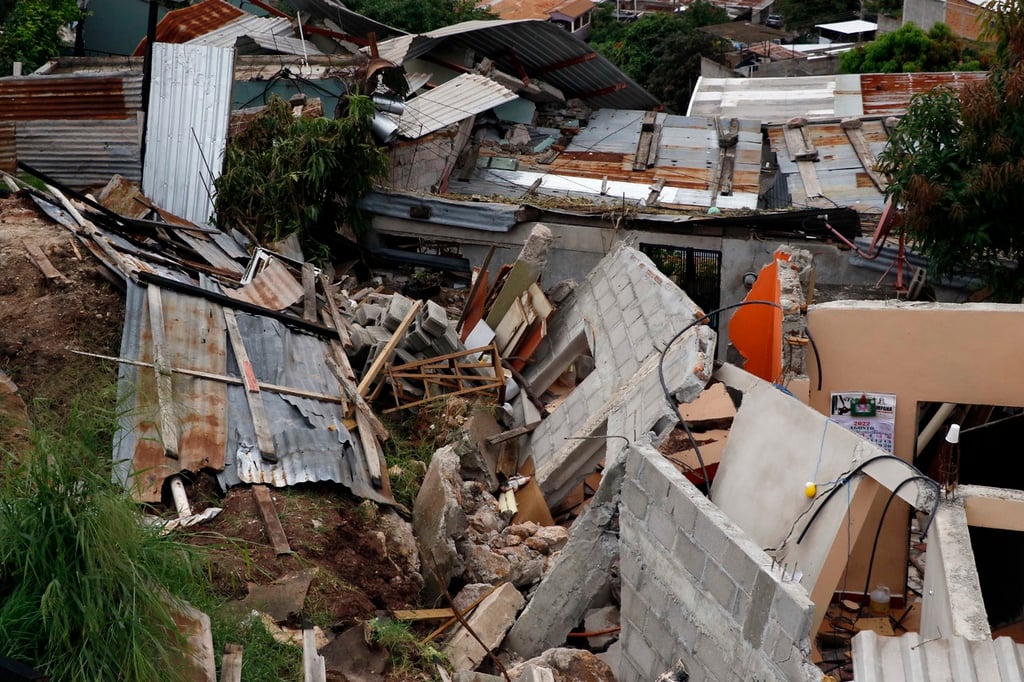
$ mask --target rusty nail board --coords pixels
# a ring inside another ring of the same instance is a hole
[[[245,393],[256,435],[258,448],[262,457],[266,460],[273,462],[278,460],[258,382],[244,346],[244,340],[240,331],[234,311],[226,307],[223,310],[228,337],[235,355],[236,360],[244,380]]]
[[[252,488],[253,496],[260,514],[264,522],[268,536],[277,554],[281,555],[293,553],[281,523],[269,489],[264,485],[254,485]]]

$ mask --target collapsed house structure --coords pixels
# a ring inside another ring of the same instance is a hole
[[[1012,639],[1024,598],[1004,608],[992,543],[1014,544],[1021,493],[982,481],[916,469],[953,418],[964,420],[964,444],[1024,405],[1011,382],[974,382],[974,361],[984,353],[1013,374],[1019,306],[835,302],[809,306],[808,287],[876,282],[836,241],[863,247],[860,224],[882,221],[884,187],[872,165],[887,136],[887,117],[900,112],[916,86],[911,76],[834,78],[798,102],[785,95],[770,109],[737,103],[728,85],[702,81],[688,117],[654,113],[650,96],[562,28],[541,22],[472,22],[419,36],[401,35],[362,52],[319,56],[281,21],[259,22],[202,2],[225,15],[202,31],[175,33],[173,13],[155,48],[146,127],[142,127],[141,63],[126,62],[118,76],[87,70],[0,80],[0,91],[34,106],[43,95],[61,103],[44,111],[16,107],[0,127],[1,159],[19,159],[52,186],[32,197],[104,262],[127,289],[120,386],[132,405],[117,446],[115,476],[142,501],[159,502],[184,472],[214,470],[222,487],[334,480],[362,498],[394,506],[372,397],[388,390],[398,410],[464,394],[509,407],[511,422],[487,427],[492,450],[465,442],[436,453],[413,513],[422,560],[443,575],[428,590],[454,580],[488,586],[469,625],[492,630],[485,648],[460,629],[447,648],[463,670],[478,668],[492,648],[530,660],[563,643],[594,607],[618,606],[620,637],[605,656],[619,680],[649,680],[682,664],[691,679],[820,679],[827,663],[818,636],[842,621],[873,620],[857,605],[845,617],[837,604],[889,585],[893,609],[916,608],[917,630],[895,639],[877,637],[889,620],[852,637],[852,670],[857,679],[939,679],[965,667],[981,679],[1018,679],[1024,658]],[[228,134],[229,110],[240,108],[239,82],[265,92],[284,82],[354,79],[373,59],[404,67],[417,95],[381,115],[392,159],[390,185],[364,198],[380,250],[420,237],[461,243],[462,268],[480,263],[459,324],[437,305],[368,291],[343,291],[300,259],[244,247],[245,238],[210,227],[210,186]],[[856,425],[874,443],[837,424],[853,412],[834,396],[858,395],[889,406],[889,421]],[[98,203],[76,192],[117,172],[142,183],[142,193],[110,187]],[[907,566],[918,543],[928,547],[918,602],[907,591]],[[62,126],[95,128],[111,145],[83,135],[80,146],[53,148]],[[717,402],[701,431],[693,409],[713,397]],[[528,521],[553,529],[555,518],[573,521],[569,531],[540,531]],[[516,511],[488,498],[505,486]],[[762,313],[747,324],[727,306]],[[749,357],[748,371],[719,361]],[[737,340],[747,328],[759,352]],[[957,84],[977,74],[927,80]],[[521,487],[507,485],[519,475],[533,479]],[[713,218],[724,208],[751,212]]]

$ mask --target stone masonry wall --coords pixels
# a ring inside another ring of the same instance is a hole
[[[620,529],[622,656],[618,679],[623,682],[651,681],[682,659],[694,682],[709,680],[780,681],[821,680],[821,672],[807,661],[810,650],[809,629],[814,606],[799,583],[782,581],[770,558],[649,444],[635,444],[628,449],[620,512]]]

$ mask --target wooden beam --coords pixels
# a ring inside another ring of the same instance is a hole
[[[66,285],[70,285],[70,280],[54,267],[50,260],[47,257],[36,245],[22,242],[28,254],[35,264],[40,270],[48,282]]]
[[[341,397],[263,382],[257,382],[261,390],[307,398],[333,403],[344,403]],[[245,381],[241,378],[184,368],[168,367],[167,371],[188,376],[235,385],[244,385]],[[154,369],[154,363],[143,362],[130,359],[75,350],[70,350],[74,354],[97,358],[129,365]]]
[[[543,422],[537,421],[526,425],[509,430],[490,436],[485,439],[489,445],[497,445],[516,438],[531,432],[537,428]]]
[[[393,611],[393,615],[397,620],[412,621],[453,618],[456,612],[451,608],[437,608],[433,609],[397,610]]]
[[[252,490],[254,499],[258,510],[264,522],[268,536],[277,554],[281,555],[293,553],[273,502],[269,489],[264,485],[253,485]]]
[[[311,624],[303,629],[302,643],[303,653],[303,662],[304,682],[326,682],[326,665],[325,658],[317,652],[315,632]]]
[[[227,333],[238,365],[244,381],[245,393],[257,440],[257,446],[262,457],[269,461],[274,462],[278,460],[271,431],[260,391],[259,385],[244,345],[244,340],[240,331],[234,311],[229,308],[222,308],[224,315]]]
[[[160,435],[166,456],[177,459],[179,455],[178,425],[174,412],[172,376],[166,362],[165,353],[165,330],[160,287],[151,285],[146,288],[153,352],[160,426]]]
[[[317,321],[316,308],[316,276],[315,269],[312,263],[304,262],[302,266],[303,302],[303,319],[313,322]]]
[[[372,485],[377,489],[382,488],[381,462],[384,458],[377,439],[367,418],[361,411],[356,410],[355,415],[358,433],[363,450],[366,465],[370,475]]]
[[[884,192],[887,186],[887,184],[882,176],[875,168],[876,157],[872,152],[862,129],[858,127],[856,128],[845,128],[846,134],[861,164],[873,183],[879,191]]]
[[[243,657],[243,646],[236,644],[226,644],[225,651],[222,661],[220,682],[241,682],[241,678]]]
[[[376,379],[410,326],[422,307],[422,301],[415,301],[385,346],[379,353],[363,377],[357,388],[358,395],[365,396],[373,383]]]
[[[319,273],[318,278],[325,299],[327,316],[329,316],[330,321],[339,335],[342,345],[347,349],[353,347],[348,324],[346,320],[342,317],[330,289],[330,285],[325,274]]]

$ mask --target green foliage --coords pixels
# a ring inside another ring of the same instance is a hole
[[[477,8],[475,0],[417,0],[413,2],[406,0],[351,0],[345,4],[350,8],[384,24],[414,33],[424,33],[446,26],[470,20],[485,20],[498,18],[496,14],[485,8]]]
[[[250,230],[262,241],[277,241],[295,232],[308,254],[323,254],[342,220],[353,220],[357,214],[356,201],[373,187],[374,182],[386,176],[388,166],[385,152],[374,143],[369,129],[376,109],[369,97],[349,96],[347,113],[339,119],[315,118],[295,118],[288,103],[274,94],[263,112],[228,145],[225,155],[224,172],[215,182],[217,220],[221,227],[236,227]]]
[[[974,65],[969,61],[965,64],[965,46],[945,24],[937,23],[926,33],[912,23],[907,23],[894,32],[883,35],[876,40],[842,54],[840,60],[840,70],[845,73],[877,73],[928,72],[960,70]],[[977,56],[967,52],[968,60]]]
[[[406,623],[385,618],[375,617],[369,623],[369,638],[371,643],[376,644],[388,650],[392,665],[399,670],[406,671],[414,668],[431,669],[445,660],[443,653],[429,641],[422,644]]]
[[[142,525],[137,507],[110,478],[110,461],[96,454],[107,447],[115,424],[114,409],[78,405],[72,409],[64,431],[35,433],[31,451],[3,457],[7,466],[0,479],[0,653],[44,670],[55,682],[107,680],[171,680],[183,677],[180,652],[183,641],[170,616],[167,599],[195,577],[194,551]]]
[[[995,65],[986,81],[966,86],[958,95],[943,88],[915,97],[879,159],[879,170],[892,175],[888,193],[904,210],[905,229],[916,241],[916,247],[930,257],[930,275],[973,274],[991,286],[997,299],[1019,302],[1024,292],[1024,224],[1018,219],[1024,212],[1024,13],[1024,0],[1008,0],[996,17],[993,29],[998,40]]]
[[[23,71],[28,72],[34,70],[59,54],[61,43],[59,32],[62,27],[81,19],[82,13],[75,0],[0,0],[0,13],[6,9],[6,17],[1,13],[2,23],[0,27],[0,74],[7,75],[11,74],[12,62],[19,61],[23,63]]]
[[[700,57],[713,55],[726,49],[727,44],[711,35],[699,30],[700,27],[729,21],[726,11],[703,0],[698,0],[684,13],[649,13],[632,22],[624,22],[614,19],[612,6],[606,4],[595,12],[589,39],[594,48],[610,60],[673,111],[682,112],[686,110],[693,85],[700,73]]]

